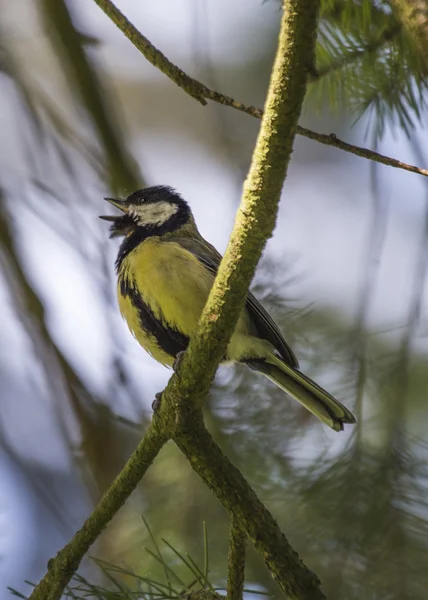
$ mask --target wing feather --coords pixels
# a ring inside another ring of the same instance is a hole
[[[259,337],[265,339],[271,343],[286,363],[293,367],[299,368],[298,361],[293,351],[284,338],[278,326],[269,314],[251,292],[249,292],[246,303],[246,308]],[[175,241],[184,247],[189,251],[211,272],[216,275],[222,257],[218,251],[210,244],[204,240],[200,240],[187,238],[172,238],[171,241]]]

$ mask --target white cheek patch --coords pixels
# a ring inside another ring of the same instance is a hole
[[[146,204],[135,206],[129,210],[128,215],[136,221],[138,225],[142,226],[155,225],[159,226],[166,222],[166,221],[178,211],[178,205],[165,202],[156,202],[158,203]]]

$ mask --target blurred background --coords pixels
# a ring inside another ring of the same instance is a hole
[[[164,388],[170,374],[143,352],[123,324],[116,304],[114,264],[118,243],[108,239],[108,225],[96,217],[107,212],[103,197],[112,193],[124,196],[144,185],[169,184],[190,202],[202,234],[224,252],[259,126],[258,120],[212,103],[203,108],[148,63],[93,1],[0,0],[0,291],[2,314],[0,333],[0,600],[10,596],[8,585],[26,594],[46,570],[46,563],[72,536],[130,455],[149,422],[154,394]],[[274,236],[268,243],[253,288],[279,323],[307,372],[355,411],[359,423],[338,436],[271,385],[243,368],[220,368],[206,411],[206,423],[217,441],[250,481],[307,565],[319,575],[328,599],[425,599],[428,586],[428,470],[427,403],[428,305],[426,271],[428,255],[428,180],[297,137]],[[417,37],[385,1],[324,0],[318,48],[318,77],[311,79],[301,124],[423,167],[428,167],[426,118],[427,30]],[[207,85],[248,104],[262,107],[276,45],[280,16],[280,2],[255,0],[161,0],[141,2],[117,0],[118,7],[170,60]],[[162,580],[162,569],[144,548],[153,544],[142,518],[143,514],[157,541],[164,538],[178,550],[202,561],[206,521],[211,582],[225,585],[229,518],[171,443],[161,452],[145,479],[90,552],[92,556]],[[263,564],[250,547],[246,575],[247,587],[282,597]],[[91,581],[110,584],[89,559],[80,572]],[[164,544],[165,556],[175,562],[174,553]]]

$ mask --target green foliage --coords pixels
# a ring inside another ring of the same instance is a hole
[[[317,51],[317,64],[318,76],[312,79],[307,99],[321,109],[327,104],[336,112],[349,110],[359,118],[363,115],[369,116],[368,127],[375,132],[377,137],[382,137],[388,124],[398,125],[409,137],[412,130],[420,121],[425,102],[424,94],[428,84],[426,58],[418,46],[385,2],[372,0],[323,0]]]
[[[354,433],[336,440],[315,426],[309,415],[272,386],[242,369],[220,375],[206,418],[212,432],[230,458],[238,465],[289,535],[292,542],[318,575],[330,600],[369,598],[423,600],[428,588],[426,561],[428,546],[427,446],[413,431],[421,432],[428,380],[425,355],[415,347],[407,359],[399,351],[394,333],[372,335],[363,326],[355,332],[348,316],[302,306],[300,289],[281,279],[290,268],[282,261],[274,268],[265,262],[257,293],[283,329],[311,376],[333,375],[332,392],[351,407],[360,395],[364,415]],[[123,177],[138,178],[126,135],[117,135],[116,97],[106,84],[97,53],[89,51],[73,22],[62,19],[56,3],[50,3],[51,11],[43,17],[51,31],[51,51],[61,73],[71,73],[67,81],[71,103],[80,109],[78,120],[65,104],[56,104],[43,77],[28,77],[33,65],[31,53],[27,54],[28,70],[16,57],[9,37],[2,40],[0,66],[18,114],[14,139],[21,140],[27,168],[15,180],[9,172],[2,180],[6,194],[0,199],[5,216],[0,239],[16,320],[23,324],[33,340],[35,356],[58,412],[57,428],[67,439],[71,455],[95,500],[111,481],[138,440],[142,427],[139,421],[132,431],[112,416],[116,412],[142,417],[142,389],[129,366],[141,359],[127,352],[114,322],[120,320],[110,291],[113,258],[108,256],[105,231],[96,229],[101,185],[116,187],[107,167],[116,154],[124,158],[117,166]],[[139,490],[104,534],[97,551],[99,571],[92,576],[77,576],[68,591],[69,598],[170,598],[215,589],[224,583],[229,521],[225,513],[176,449],[169,447],[162,452]],[[408,134],[418,124],[424,105],[426,67],[417,45],[383,1],[324,0],[317,58],[318,76],[310,85],[310,100],[320,107],[370,116],[369,124],[380,136],[392,122]],[[26,268],[19,229],[12,227],[29,208],[81,257],[89,279],[100,296],[100,313],[107,316],[112,349],[107,390],[100,399],[94,396],[55,344],[55,336],[44,316],[47,299],[40,297]],[[39,493],[43,501],[49,500],[66,524],[75,507],[67,503],[67,490],[59,478],[60,497],[49,486],[54,477],[49,471],[46,486]],[[271,578],[249,548],[246,580],[274,595],[279,593]],[[149,83],[129,81],[118,73],[119,84],[127,89],[126,99],[139,101]],[[142,505],[156,534],[169,539],[158,547],[138,523]],[[366,342],[363,359],[366,369],[358,381],[356,360],[362,337]],[[210,527],[210,556],[208,561],[206,538],[201,541],[200,523],[206,518]],[[29,460],[25,473],[27,481],[39,484],[40,473]],[[71,416],[79,423],[81,435],[78,441],[64,425]],[[62,49],[57,33],[67,26],[73,43]],[[253,121],[237,113],[232,125],[240,132]],[[135,119],[133,125],[148,147],[150,133]],[[40,389],[32,390],[31,403],[44,408]],[[8,426],[6,410],[0,444],[6,447]],[[234,159],[243,138],[237,136]],[[219,146],[218,160],[224,160],[224,149]],[[38,552],[43,553],[45,540],[40,540]],[[183,132],[180,142],[184,149],[187,143]],[[186,548],[194,559],[176,548]],[[235,77],[244,80],[243,70]]]
[[[145,519],[143,519],[151,540],[153,549],[146,547],[145,552],[148,558],[154,558],[157,565],[161,568],[159,577],[151,569],[145,574],[139,574],[134,570],[125,566],[111,564],[106,561],[95,558],[91,559],[96,567],[93,577],[87,577],[80,574],[75,575],[65,591],[65,597],[77,600],[92,598],[102,600],[172,600],[181,598],[205,600],[217,600],[224,597],[225,588],[212,583],[210,575],[207,532],[205,523],[203,524],[204,552],[202,565],[186,552],[182,553],[166,540],[162,538],[163,553]],[[10,592],[16,597],[27,600],[27,596],[17,590],[9,588]],[[246,594],[266,595],[260,590],[253,590],[248,588],[244,590]],[[97,579],[102,583],[93,583]]]

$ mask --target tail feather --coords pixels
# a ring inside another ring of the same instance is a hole
[[[344,423],[355,423],[355,417],[347,408],[326,391],[304,374],[284,362],[278,357],[272,354],[272,356],[264,360],[256,359],[245,362],[250,368],[262,374],[298,401],[308,410],[320,420],[336,431],[342,431]]]

